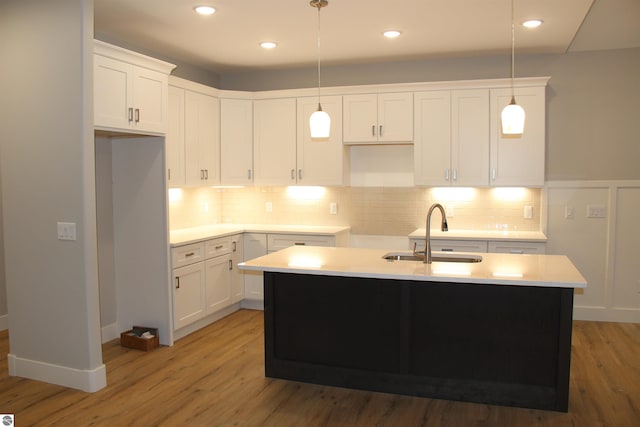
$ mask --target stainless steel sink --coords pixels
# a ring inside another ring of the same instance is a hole
[[[471,263],[477,263],[482,261],[482,256],[470,254],[448,253],[436,253],[432,255],[432,262],[448,262]],[[383,259],[390,261],[418,261],[423,262],[424,258],[409,252],[392,252],[384,255]]]

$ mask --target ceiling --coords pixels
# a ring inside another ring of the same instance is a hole
[[[317,60],[318,11],[305,0],[94,0],[95,37],[114,43],[120,42],[216,72],[265,68],[292,68],[315,64]],[[511,41],[510,0],[329,0],[329,5],[321,10],[321,63],[331,65],[462,56],[509,54]],[[543,19],[544,25],[532,31],[516,24],[516,54],[561,53],[575,51],[640,47],[640,0],[515,0],[515,20],[517,24],[529,18]],[[218,12],[209,16],[200,16],[192,10],[199,3],[214,6]],[[389,29],[401,30],[401,36],[395,39],[384,39],[382,32]],[[265,50],[259,46],[259,41],[277,41],[277,49]]]

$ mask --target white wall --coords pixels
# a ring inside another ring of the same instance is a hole
[[[0,127],[4,241],[10,336],[9,373],[95,392],[106,385],[106,373],[101,352],[96,241],[94,168],[92,55],[93,43],[93,3],[89,0],[60,0],[53,2],[33,0],[3,0],[0,4],[0,67],[2,74],[0,81]],[[77,241],[57,241],[57,221],[77,223]]]

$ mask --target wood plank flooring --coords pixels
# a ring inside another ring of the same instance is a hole
[[[640,427],[640,324],[629,324],[575,321],[573,331],[569,413],[562,413],[430,399],[336,388],[265,378],[263,370],[263,320],[261,311],[242,310],[178,341],[173,347],[162,347],[148,353],[122,348],[116,340],[103,345],[103,359],[107,367],[107,387],[95,393],[86,393],[36,381],[7,376],[8,331],[0,332],[0,413],[15,413],[16,426],[48,425],[81,426],[336,426],[523,426]]]

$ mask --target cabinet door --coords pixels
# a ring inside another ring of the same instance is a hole
[[[185,141],[184,136],[185,129],[184,114],[185,90],[169,85],[168,94],[168,117],[166,141],[167,182],[169,187],[177,187],[185,184]]]
[[[221,153],[220,170],[220,181],[222,185],[250,185],[253,180],[253,105],[251,100],[227,99],[221,99],[220,104]]]
[[[205,266],[206,272],[205,277],[206,283],[205,287],[206,303],[206,313],[209,314],[216,312],[226,307],[231,304],[231,274],[230,276],[231,259],[230,255],[225,255],[205,260]]]
[[[393,142],[412,142],[414,139],[413,130],[413,93],[407,92],[405,93],[387,93],[378,95],[378,141]]]
[[[174,269],[173,288],[174,329],[178,329],[191,323],[197,320],[203,316],[205,311],[205,270],[204,263],[201,262],[183,267]]]
[[[451,172],[451,184],[459,186],[489,186],[489,122],[489,90],[461,90],[451,92],[451,155],[452,159]]]
[[[523,135],[503,135],[501,125],[501,111],[510,102],[511,94],[510,89],[491,90],[491,185],[500,186],[534,186],[539,187],[544,185],[545,161],[545,87],[533,87],[529,88],[515,88],[516,102],[525,109],[525,126]]]
[[[376,94],[366,94],[362,95],[351,95],[343,97],[343,142],[367,142],[376,141],[378,133],[377,112],[378,107]]]
[[[211,96],[187,90],[185,94],[185,132],[186,166],[186,181],[188,185],[214,185],[219,183],[219,155],[220,145],[219,122],[219,100]]]
[[[331,121],[331,129],[329,138],[324,139],[312,139],[310,135],[309,117],[317,110],[318,102],[317,97],[299,98],[297,104],[297,183],[305,185],[345,185],[345,148],[342,142],[342,98],[338,96],[322,97],[322,108],[329,114]]]
[[[254,183],[258,185],[288,185],[296,183],[297,170],[296,163],[296,98],[286,98],[284,99],[262,100],[254,101],[254,167],[255,172]]]
[[[168,101],[168,76],[159,72],[139,67],[133,66],[133,101],[132,106],[134,109],[134,127],[140,131],[146,131],[156,133],[166,133],[166,128]]]
[[[99,55],[94,55],[94,125],[100,127],[116,128],[125,129],[130,128],[129,113],[133,96],[132,91],[132,65]],[[131,117],[133,117],[133,111],[131,111]]]
[[[247,261],[267,254],[267,238],[266,234],[252,233],[245,233],[243,237],[244,253],[244,260]],[[244,271],[245,299],[256,300],[262,301],[264,299],[263,282],[263,273],[258,271]]]
[[[232,262],[231,267],[231,302],[234,303],[240,301],[244,298],[244,276],[241,270],[236,266],[244,260],[244,254],[243,235],[236,235],[231,238],[231,250],[232,248],[231,259]]]
[[[416,185],[443,186],[450,186],[451,174],[450,166],[451,162],[451,97],[449,91],[430,91],[417,93],[414,98],[415,130],[414,153],[414,179]]]

